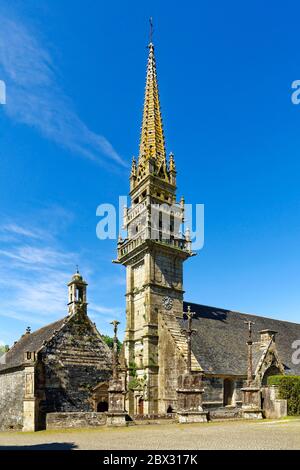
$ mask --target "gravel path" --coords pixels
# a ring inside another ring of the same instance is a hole
[[[240,421],[230,422],[218,422],[203,424],[182,425],[176,424],[130,426],[129,428],[107,428],[54,431],[44,431],[36,433],[20,433],[12,432],[6,433],[0,432],[0,450],[7,448],[28,449],[43,449],[47,450],[58,449],[123,450],[132,449],[162,450],[177,449],[300,449],[300,419],[290,419],[290,420],[251,422]]]

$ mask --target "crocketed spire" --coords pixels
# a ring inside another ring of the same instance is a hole
[[[145,95],[140,145],[139,160],[139,164],[142,164],[151,158],[155,158],[157,167],[166,161],[166,157],[164,137],[162,120],[160,108],[159,93],[158,89],[156,67],[154,51],[154,46],[151,41],[149,45],[149,54],[148,58],[147,71]]]

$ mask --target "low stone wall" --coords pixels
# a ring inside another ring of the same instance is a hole
[[[133,419],[136,421],[158,420],[162,420],[167,419],[171,420],[175,418],[176,417],[176,413],[168,413],[166,414],[151,414],[137,415],[133,415]]]
[[[263,406],[263,413],[265,418],[272,419],[276,419],[281,418],[287,416],[287,400],[281,399],[278,398],[278,387],[272,386],[268,387],[264,387],[262,390]]]
[[[95,427],[102,426],[106,424],[106,413],[88,412],[56,412],[54,413],[48,413],[46,417],[46,429],[79,428]]]
[[[242,412],[241,408],[228,408],[222,407],[224,408],[221,408],[209,411],[209,421],[218,420],[234,419],[238,419],[242,417]]]

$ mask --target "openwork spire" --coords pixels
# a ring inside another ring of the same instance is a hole
[[[150,158],[154,158],[158,167],[164,162],[166,161],[166,157],[164,137],[161,113],[160,108],[159,94],[157,80],[156,67],[154,51],[154,46],[152,42],[149,43],[149,54],[147,67],[147,71],[145,95],[140,145],[139,163],[141,164],[150,159]]]

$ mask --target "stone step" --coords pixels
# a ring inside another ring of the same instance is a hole
[[[213,421],[220,420],[225,420],[232,419],[230,420],[237,419],[241,419],[242,415],[241,414],[241,408],[231,408],[223,407],[214,410],[210,410],[209,413],[209,420]]]

